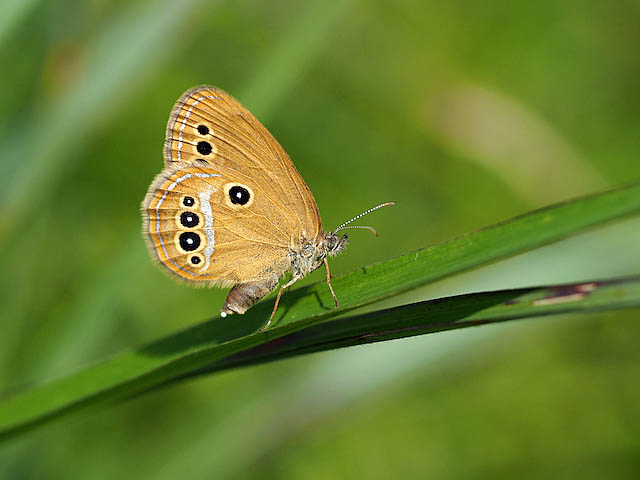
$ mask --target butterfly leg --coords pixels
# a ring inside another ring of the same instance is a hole
[[[335,305],[336,309],[337,308],[339,307],[339,303],[331,284],[331,278],[328,261],[326,257],[325,256],[324,263],[326,271],[326,277],[327,283],[333,298]]]
[[[294,276],[292,279],[281,287],[278,293],[272,312],[266,325],[260,329],[260,332],[265,331],[270,325],[277,310],[281,296],[284,290],[293,284],[302,277]]]

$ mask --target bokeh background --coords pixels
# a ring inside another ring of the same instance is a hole
[[[332,263],[333,274],[423,247],[551,203],[640,179],[640,5],[635,1],[364,1],[209,1],[199,0],[81,1],[5,0],[0,9],[0,269],[0,390],[3,395],[61,375],[216,315],[226,291],[197,289],[176,284],[151,264],[140,234],[139,205],[153,176],[161,170],[164,128],[172,104],[185,89],[207,82],[231,92],[263,121],[288,152],[313,191],[328,229],[376,203],[394,200],[398,205],[367,217],[381,237],[353,231],[351,248]],[[1,478],[390,478],[637,478],[640,473],[640,328],[637,309],[624,312],[523,321],[323,353],[193,380],[118,405],[70,417],[0,446]],[[410,293],[403,301],[484,290],[640,273],[640,221],[631,219]],[[323,280],[319,272],[306,281]]]

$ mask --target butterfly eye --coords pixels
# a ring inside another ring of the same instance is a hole
[[[200,264],[202,260],[200,256],[198,255],[193,255],[190,259],[191,264],[196,265]]]
[[[180,246],[183,250],[187,252],[196,250],[200,245],[201,241],[199,235],[193,232],[184,232],[179,235],[178,239]]]
[[[244,205],[248,203],[250,199],[250,195],[249,191],[245,188],[240,186],[234,186],[229,189],[229,195],[230,201],[234,204]]]
[[[195,204],[195,200],[194,198],[189,196],[185,196],[182,201],[183,205],[187,207],[191,207]]]
[[[194,213],[189,211],[180,213],[180,224],[185,227],[189,228],[193,228],[199,224],[199,216]]]
[[[209,129],[207,126],[203,125],[199,125],[197,128],[198,132],[202,135],[206,135],[209,133]]]

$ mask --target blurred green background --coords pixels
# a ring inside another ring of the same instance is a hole
[[[377,203],[392,200],[398,204],[368,217],[381,237],[353,231],[350,249],[331,263],[334,274],[435,243],[554,202],[640,179],[640,4],[636,1],[445,2],[340,0],[335,2],[162,0],[137,2],[4,0],[0,17],[0,207],[1,279],[0,392],[7,395],[216,315],[227,291],[192,289],[175,283],[151,264],[140,234],[139,205],[153,176],[161,170],[164,127],[173,103],[185,89],[205,82],[226,89],[260,118],[284,147],[315,194],[327,229]],[[617,313],[524,321],[323,353],[197,379],[108,408],[69,417],[0,446],[0,478],[315,478],[587,478],[637,478],[640,473],[640,362],[638,310]],[[393,299],[395,303],[475,291],[640,273],[640,221],[631,219]],[[318,272],[305,281],[323,280]]]

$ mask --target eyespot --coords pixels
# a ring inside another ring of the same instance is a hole
[[[196,148],[199,153],[203,155],[209,155],[212,151],[212,147],[210,143],[206,141],[201,141],[197,144]]]
[[[250,198],[250,193],[246,188],[239,186],[232,186],[229,191],[229,195],[230,201],[234,204],[244,205],[249,202]]]
[[[196,265],[200,264],[202,261],[201,257],[198,255],[193,255],[192,257],[191,255],[190,262],[191,264]]]
[[[193,197],[189,196],[184,196],[182,200],[182,204],[187,207],[190,207],[194,206],[195,202],[195,200]]]
[[[253,202],[255,197],[253,191],[249,186],[235,182],[231,182],[224,185],[225,202],[227,206],[235,209],[248,208]]]
[[[199,219],[198,215],[193,212],[189,211],[185,211],[180,214],[180,224],[185,227],[189,228],[193,228],[199,224]]]
[[[209,133],[209,129],[207,126],[203,125],[199,125],[197,128],[198,132],[202,135],[206,135]]]
[[[184,232],[180,234],[178,239],[180,246],[183,250],[188,252],[196,250],[200,245],[201,241],[200,237],[197,233],[193,232]]]

